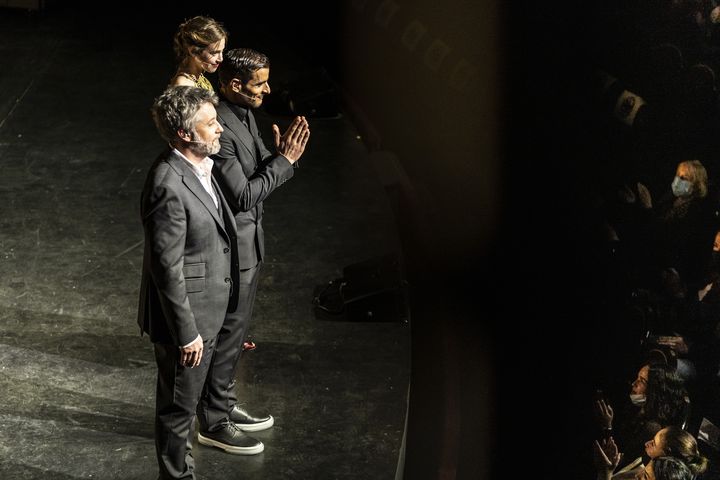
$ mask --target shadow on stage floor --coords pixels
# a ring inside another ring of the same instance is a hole
[[[143,234],[139,216],[140,190],[148,167],[164,146],[150,120],[149,107],[171,76],[173,65],[168,29],[144,32],[134,28],[108,30],[108,44],[102,43],[103,23],[89,27],[71,15],[49,13],[37,16],[3,10],[0,19],[0,152],[3,168],[0,183],[0,369],[0,476],[4,479],[154,479],[157,473],[152,432],[155,370],[151,344],[140,336],[135,322],[142,255]],[[345,266],[400,250],[392,212],[352,123],[343,117],[310,119],[312,138],[294,178],[265,201],[266,258],[250,334],[258,349],[244,354],[238,379],[247,409],[267,410],[276,417],[274,429],[256,434],[266,445],[265,453],[252,457],[235,456],[195,445],[198,478],[292,478],[395,479],[404,431],[410,372],[409,324],[402,322],[335,322],[316,319],[311,301],[315,287],[341,276]],[[266,133],[274,121],[285,127],[290,119],[260,115],[259,122]],[[296,66],[278,63],[277,78]]]

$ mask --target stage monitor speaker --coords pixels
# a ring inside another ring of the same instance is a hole
[[[378,322],[407,322],[409,318],[407,295],[407,282],[404,280],[400,261],[397,255],[389,254],[346,266],[343,270],[343,276],[315,288],[313,299],[316,317],[323,320]]]

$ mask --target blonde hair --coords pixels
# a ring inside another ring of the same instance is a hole
[[[679,163],[678,168],[680,165],[684,165],[692,172],[693,178],[692,183],[698,197],[703,198],[707,196],[708,192],[708,175],[706,170],[702,163],[698,160],[687,160]]]
[[[178,61],[183,60],[189,53],[196,54],[200,53],[209,46],[223,39],[227,40],[229,34],[225,29],[221,23],[211,18],[202,16],[196,16],[180,24],[173,40],[173,48]]]
[[[708,459],[700,454],[696,440],[693,435],[677,426],[670,426],[665,428],[664,439],[665,445],[663,449],[664,455],[675,457],[681,459],[696,476],[706,471],[708,463]]]

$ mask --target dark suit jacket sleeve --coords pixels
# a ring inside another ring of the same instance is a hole
[[[259,150],[264,163],[267,163],[273,155],[266,147],[261,134],[258,129],[258,136],[257,140]],[[279,157],[285,158],[285,160],[289,162],[286,158],[280,155],[277,155],[276,158]]]
[[[162,309],[172,336],[178,346],[187,345],[197,338],[198,334],[195,318],[188,300],[183,272],[183,259],[186,237],[186,218],[184,206],[178,193],[169,185],[160,184],[153,187],[144,200],[143,224],[145,232],[145,239],[150,249],[150,273],[157,288]]]
[[[292,164],[282,155],[277,155],[265,162],[249,178],[245,173],[238,158],[239,154],[236,144],[231,140],[230,135],[221,135],[220,142],[221,148],[218,154],[212,156],[218,174],[216,178],[227,201],[233,210],[247,212],[260,203],[278,186],[293,176]]]

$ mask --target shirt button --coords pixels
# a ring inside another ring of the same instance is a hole
[[[228,277],[227,277],[223,280],[225,280],[225,283],[230,283],[231,281],[232,280]]]
[[[223,250],[224,253],[228,253],[230,250],[229,248],[225,247]]]

